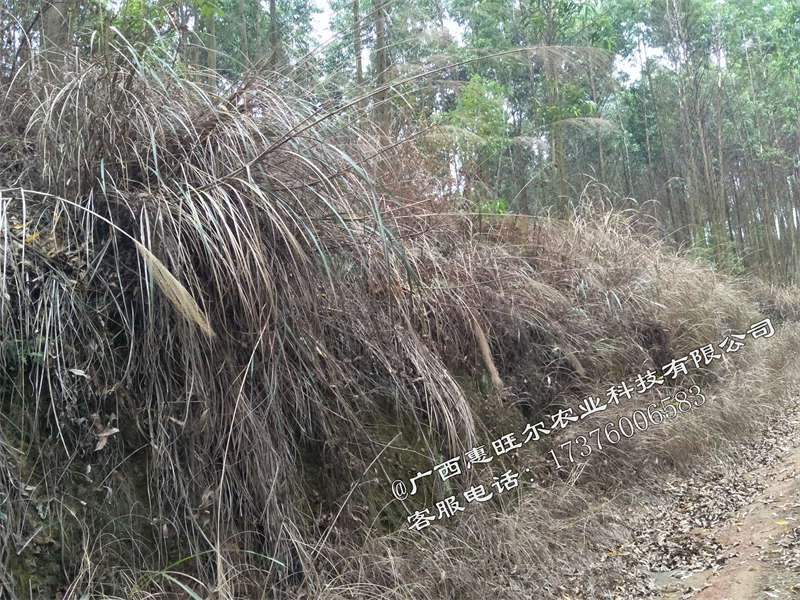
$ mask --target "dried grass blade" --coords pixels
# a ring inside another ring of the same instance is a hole
[[[208,337],[213,339],[217,336],[212,329],[205,314],[189,292],[157,257],[140,243],[136,241],[136,246],[152,275],[154,281],[174,307],[183,317],[197,324]]]

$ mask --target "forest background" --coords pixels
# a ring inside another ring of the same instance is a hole
[[[634,207],[657,218],[665,237],[731,270],[756,270],[767,279],[795,279],[798,261],[800,130],[798,126],[798,71],[800,64],[800,7],[788,0],[680,1],[609,0],[600,2],[565,0],[503,1],[417,0],[394,2],[333,0],[323,13],[311,0],[224,0],[219,2],[127,1],[113,7],[102,2],[10,0],[0,16],[0,68],[5,79],[13,77],[32,47],[71,48],[83,53],[101,53],[115,30],[135,44],[150,45],[158,55],[222,93],[246,71],[273,72],[286,85],[299,85],[327,108],[334,108],[364,95],[363,105],[392,143],[419,136],[434,147],[443,191],[458,193],[470,209],[561,216],[570,215],[570,204],[590,182],[610,190],[604,197],[618,209]],[[332,37],[319,46],[317,27],[326,16]]]

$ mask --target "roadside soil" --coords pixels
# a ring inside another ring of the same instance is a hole
[[[667,500],[642,501],[640,507],[632,507],[630,517],[637,535],[634,542],[610,549],[603,561],[620,561],[631,569],[645,574],[637,583],[621,585],[608,596],[616,599],[697,600],[779,600],[800,599],[800,403],[795,402],[781,418],[773,420],[758,439],[746,446],[728,464],[716,465],[664,483]]]

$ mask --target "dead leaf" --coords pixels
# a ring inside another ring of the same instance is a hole
[[[97,434],[98,440],[95,449],[96,452],[102,450],[106,445],[110,436],[115,434],[119,432],[119,428],[107,428]]]
[[[215,490],[211,487],[207,487],[203,492],[201,496],[201,501],[198,510],[208,509],[212,504],[214,499],[215,494]]]

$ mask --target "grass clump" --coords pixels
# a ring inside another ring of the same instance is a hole
[[[78,565],[53,555],[64,576],[60,583],[27,580],[6,556],[0,557],[12,587],[46,595],[61,586],[64,596],[150,597],[172,593],[229,598],[311,593],[315,597],[442,597],[485,593],[525,572],[530,583],[518,589],[550,594],[570,566],[569,549],[581,545],[577,522],[599,537],[615,535],[615,525],[596,517],[597,503],[580,490],[537,483],[539,491],[470,514],[422,541],[403,530],[406,511],[390,495],[389,481],[464,452],[571,401],[671,359],[757,319],[739,284],[677,257],[645,232],[637,218],[608,212],[562,222],[518,216],[454,214],[418,165],[425,159],[402,148],[374,163],[374,137],[354,130],[335,112],[321,113],[287,86],[252,75],[218,98],[156,60],[139,61],[125,47],[113,49],[111,67],[76,59],[54,73],[47,63],[3,88],[4,137],[13,141],[2,168],[10,175],[0,193],[0,334],[5,345],[0,371],[5,388],[0,440],[18,440],[0,450],[5,465],[16,450],[30,461],[29,480],[65,505],[72,481],[83,481],[86,510],[66,510],[82,527]],[[0,529],[17,553],[26,535],[37,535],[35,517],[12,483],[2,481],[6,518]],[[482,548],[492,548],[494,570],[474,579]],[[435,567],[424,560],[432,551],[445,561]],[[449,489],[430,488],[427,499]]]

